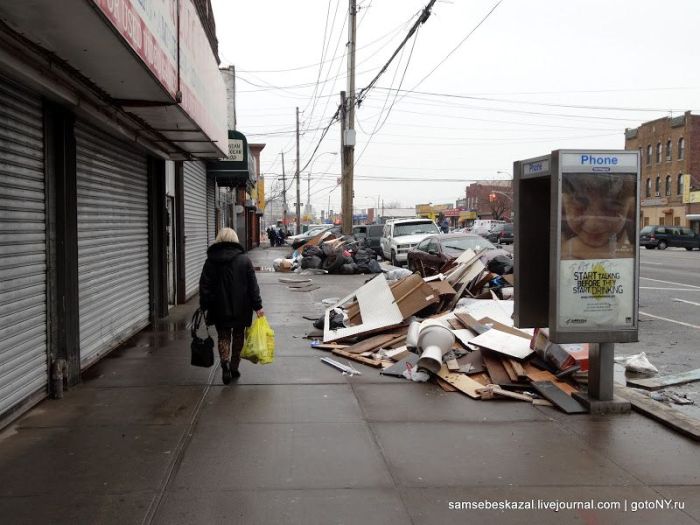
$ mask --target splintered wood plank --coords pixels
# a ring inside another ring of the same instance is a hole
[[[476,391],[480,388],[484,386],[464,374],[456,374],[450,372],[444,364],[438,374],[438,376],[443,379],[456,388],[456,389],[474,399],[479,399],[481,395]]]
[[[523,367],[529,380],[533,383],[539,381],[548,381],[554,384],[558,388],[568,395],[570,396],[573,392],[578,392],[578,389],[567,383],[558,379],[552,374],[550,372],[538,369],[528,362]]]
[[[545,398],[551,402],[561,410],[568,414],[581,413],[586,413],[589,411],[575,399],[566,393],[549,381],[536,381],[532,383],[533,388]]]
[[[521,363],[514,359],[507,359],[516,375],[518,381],[522,381],[527,380],[527,375]]]
[[[493,383],[498,384],[509,384],[511,380],[500,359],[496,354],[488,350],[482,349],[481,353],[484,364]]]
[[[386,334],[382,334],[370,337],[350,346],[345,349],[346,352],[356,354],[361,354],[370,351],[375,351],[390,341],[396,339],[397,335],[394,333],[390,333]]]
[[[670,386],[682,384],[696,381],[700,381],[700,369],[693,370],[677,374],[644,379],[627,379],[627,385],[650,390],[658,390]]]
[[[475,318],[468,314],[459,312],[456,312],[455,315],[464,325],[478,335],[480,335],[490,329],[489,328],[478,322]]]
[[[311,345],[311,349],[315,349],[327,351],[332,351],[335,349],[345,349],[350,345],[332,344],[325,344],[321,343],[316,345]]]
[[[332,353],[339,356],[376,368],[382,368],[382,361],[361,356],[361,355],[350,353],[344,350],[340,349],[334,349]]]
[[[503,359],[502,358],[501,363],[507,374],[509,378],[512,383],[517,383],[518,379],[518,378],[511,364],[509,359]]]
[[[478,373],[476,374],[470,375],[469,377],[480,384],[480,385],[485,386],[493,383],[491,379],[487,373]]]

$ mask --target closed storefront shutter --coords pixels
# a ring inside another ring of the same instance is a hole
[[[134,148],[86,124],[78,123],[76,127],[77,163],[79,314],[81,364],[84,368],[149,323],[149,284],[147,174],[147,160],[145,155]]]
[[[216,192],[215,181],[211,179],[207,179],[207,235],[208,245],[210,245],[214,242],[216,234]]]
[[[207,193],[206,170],[205,164],[200,161],[184,162],[183,174],[184,178],[184,223],[185,245],[185,290],[188,299],[198,291],[199,280],[206,257],[207,243]]]
[[[43,129],[41,101],[26,90],[7,81],[0,77],[0,416],[14,408],[29,396],[47,390],[48,374],[46,307],[46,228]]]

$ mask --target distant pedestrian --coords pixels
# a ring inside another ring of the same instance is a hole
[[[445,218],[442,222],[440,228],[443,233],[449,233],[449,221]]]
[[[269,235],[270,239],[270,243],[272,247],[277,246],[278,244],[278,238],[276,230],[273,226],[272,228],[271,226]]]
[[[208,326],[213,324],[216,328],[218,337],[218,347],[221,363],[223,384],[229,384],[233,378],[239,378],[240,353],[244,343],[244,329],[252,324],[253,311],[260,317],[264,316],[259,288],[252,263],[240,244],[236,232],[229,228],[223,228],[207,251],[207,259],[204,265],[200,279],[200,308],[206,312],[206,322]]]

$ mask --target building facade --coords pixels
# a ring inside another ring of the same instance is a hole
[[[637,128],[625,130],[625,149],[639,151],[641,162],[641,214],[640,221],[643,226],[650,225],[683,226],[693,228],[696,232],[700,232],[700,203],[689,202],[688,194],[700,188],[700,115],[692,115],[689,111],[678,117],[667,117],[644,123]]]
[[[81,0],[71,1],[0,2],[0,264],[0,427],[61,387],[63,375],[71,385],[78,382],[82,372],[147,325],[168,315],[168,306],[196,295],[199,273],[211,238],[215,204],[213,187],[207,180],[204,159],[221,158],[226,152],[226,96],[218,65],[211,7],[208,0],[150,3],[148,7],[135,1]]]
[[[481,181],[475,181],[466,187],[466,203],[467,209],[475,214],[474,219],[483,219],[504,220],[508,221],[512,219],[512,181],[508,180],[483,180]]]

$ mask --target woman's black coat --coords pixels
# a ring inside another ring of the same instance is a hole
[[[251,325],[253,312],[262,308],[262,303],[259,288],[252,263],[244,253],[244,249],[240,244],[233,242],[218,242],[209,247],[207,251],[207,259],[204,265],[200,279],[200,307],[207,312],[206,318],[208,326],[213,324],[220,328],[242,329]]]

